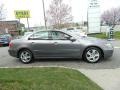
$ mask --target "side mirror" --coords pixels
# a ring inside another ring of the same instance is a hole
[[[73,42],[77,40],[76,39],[72,37],[69,39]]]
[[[29,37],[28,40],[33,40],[34,38]]]

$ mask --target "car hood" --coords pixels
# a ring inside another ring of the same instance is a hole
[[[109,43],[105,40],[92,37],[82,37],[80,38],[79,39],[79,40],[85,43],[92,43],[100,45],[98,44],[102,44]]]

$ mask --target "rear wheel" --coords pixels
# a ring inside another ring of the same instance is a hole
[[[100,49],[95,47],[90,47],[86,49],[83,55],[83,59],[90,63],[94,63],[98,62],[101,58],[102,57],[102,53]]]
[[[31,62],[32,62],[33,58],[33,56],[31,52],[29,50],[25,49],[23,51],[22,49],[19,53],[19,58],[21,62],[27,64]]]

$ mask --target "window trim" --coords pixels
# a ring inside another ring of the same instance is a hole
[[[53,39],[52,37],[52,33],[50,32],[59,32],[64,34],[70,37],[71,39],[72,36],[68,34],[61,31],[40,31],[35,33],[34,33],[28,37],[28,40],[70,40],[68,39]],[[41,39],[29,38],[33,36],[34,38],[34,34],[39,33],[40,32],[48,32],[48,39]]]
[[[59,32],[64,34],[70,37],[72,37],[72,36],[63,32],[59,31],[50,31],[50,33],[49,31],[51,40],[70,40],[66,38],[67,39],[53,39],[52,37],[52,33],[51,32]]]
[[[27,40],[50,40],[51,39],[49,33],[49,31],[39,31],[39,32],[34,33],[27,38],[29,39]],[[46,39],[34,38],[34,35],[35,34],[40,32],[46,32],[48,33],[48,39]],[[33,38],[30,37],[32,37],[33,35]]]

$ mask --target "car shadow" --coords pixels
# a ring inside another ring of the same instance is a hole
[[[85,62],[81,59],[69,58],[43,58],[45,59],[41,58],[43,59],[36,59],[33,61],[38,62],[55,62],[68,61],[74,61],[72,62],[77,61]]]

